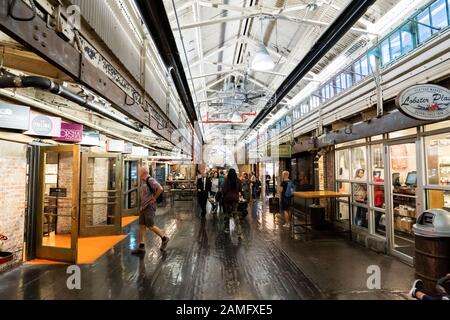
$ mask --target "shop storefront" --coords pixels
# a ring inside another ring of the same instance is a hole
[[[352,193],[351,203],[341,199],[338,204],[338,219],[343,220],[351,219],[356,236],[363,243],[378,242],[378,248],[390,253],[412,264],[415,249],[413,227],[419,214],[428,208],[442,208],[450,211],[450,123],[447,113],[450,94],[445,101],[438,109],[446,113],[436,116],[445,119],[438,122],[385,133],[336,145],[335,150],[336,190]],[[349,206],[352,206],[353,217],[349,217]],[[419,120],[432,120],[423,117]]]
[[[13,253],[13,259],[0,267],[2,271],[29,260],[36,258],[70,262],[76,262],[81,250],[79,240],[94,236],[108,236],[120,234],[123,216],[136,214],[138,205],[138,171],[143,162],[148,156],[148,150],[142,147],[136,147],[121,140],[114,140],[75,123],[66,123],[60,118],[38,113],[27,107],[1,103],[0,108],[0,166],[2,173],[0,180],[0,234],[7,236],[9,240],[3,241],[1,250]],[[96,243],[87,243],[86,247],[92,247]],[[122,178],[125,184],[122,193]]]

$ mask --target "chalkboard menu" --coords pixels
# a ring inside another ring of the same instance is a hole
[[[155,178],[161,185],[165,185],[165,180],[166,174],[165,169],[165,165],[157,165],[156,167]]]

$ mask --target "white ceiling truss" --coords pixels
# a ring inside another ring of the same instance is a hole
[[[196,94],[197,107],[202,120],[206,119],[205,115],[216,113],[232,115],[236,110],[242,113],[260,111],[276,89],[298,64],[311,48],[323,32],[349,3],[351,0],[226,0],[222,1],[212,0],[164,0],[165,6],[185,69],[192,94]],[[281,103],[288,104],[294,96],[309,84],[314,83],[319,84],[323,79],[318,75],[337,57],[343,54],[363,37],[373,37],[377,36],[373,25],[380,19],[399,1],[378,0],[367,12],[312,70],[297,85]],[[220,101],[225,102],[235,90],[227,91],[225,87],[230,85],[231,78],[236,82],[234,86],[245,81],[244,87],[253,87],[254,92],[265,92],[265,98],[258,99],[257,106],[244,103],[235,103],[231,110],[227,102],[220,108]],[[267,71],[256,71],[251,69],[251,61],[262,42],[275,63],[275,69]],[[231,128],[241,131],[254,119],[250,117],[246,123],[240,126],[220,123],[215,126],[209,125],[205,127],[207,140],[209,130],[218,130],[228,135]]]

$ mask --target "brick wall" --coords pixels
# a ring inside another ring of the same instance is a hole
[[[7,236],[8,240],[3,243],[3,251],[14,252],[14,258],[12,262],[0,266],[0,272],[22,261],[24,234],[26,191],[26,166],[27,162],[26,155],[26,146],[22,144],[3,141],[0,140],[0,233]]]
[[[67,188],[67,195],[66,199],[58,199],[58,205],[57,234],[71,234],[71,228],[71,203],[70,199],[72,198],[72,190],[73,164],[73,154],[68,152],[63,152],[59,154],[58,171],[58,188]],[[70,215],[68,216],[61,216],[63,215]]]
[[[97,191],[108,190],[108,182],[109,160],[106,158],[90,158],[88,163],[87,182],[87,191]],[[93,204],[86,206],[87,219],[85,223],[89,226],[105,225],[107,222],[107,218],[108,206],[104,203],[108,202],[108,192],[94,192],[89,194],[99,198],[92,199],[88,202]]]

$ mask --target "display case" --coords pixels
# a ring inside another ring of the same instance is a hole
[[[197,192],[196,186],[197,180],[173,180],[171,181],[167,181],[167,190],[170,194],[171,202],[172,208],[176,201],[191,201],[195,200]]]
[[[411,187],[402,187],[393,189],[393,202],[394,224],[394,228],[396,232],[401,232],[411,236],[413,235],[412,225],[416,222],[417,211],[416,206],[417,200],[416,189]]]

